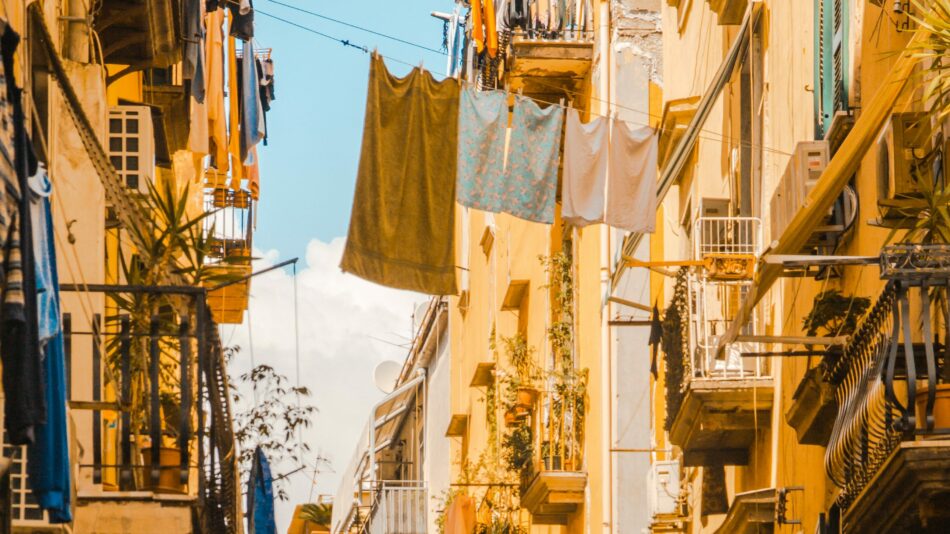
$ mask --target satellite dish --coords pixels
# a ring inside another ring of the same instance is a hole
[[[374,381],[377,388],[381,391],[386,394],[392,393],[395,388],[396,382],[402,369],[402,364],[396,361],[388,360],[380,363],[375,367],[374,374]]]

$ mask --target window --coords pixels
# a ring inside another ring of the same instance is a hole
[[[815,9],[815,85],[816,139],[823,139],[830,126],[836,112],[848,110],[848,90],[850,82],[848,50],[849,0],[816,0]]]

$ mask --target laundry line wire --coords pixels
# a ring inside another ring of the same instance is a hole
[[[738,139],[706,129],[699,129],[707,135],[699,134],[699,139],[716,142],[733,142],[740,146],[759,148],[765,151],[790,157],[792,153],[764,145],[745,143]],[[349,40],[337,38],[311,28],[277,16],[258,10],[254,11],[278,21],[282,22],[311,33],[337,42],[345,46],[359,50],[365,53],[371,53],[368,46],[357,44]],[[649,112],[622,105],[607,99],[602,99],[591,95],[587,95],[591,100],[604,103],[611,107],[643,115],[649,118],[660,120],[663,118]],[[560,90],[572,96],[584,96],[583,92],[570,90],[557,85],[539,80],[535,80],[539,84]],[[374,50],[376,54],[388,61],[406,66],[413,67],[421,66],[421,63],[412,63],[382,54]],[[658,132],[673,131],[668,128],[634,120],[623,119],[626,123],[637,126],[654,127]],[[564,109],[571,109],[571,106],[557,102],[553,102],[534,97],[525,97],[540,103],[558,106]],[[588,111],[590,117],[611,118],[612,114],[604,114]],[[431,73],[448,78],[448,75],[441,71],[424,68]],[[477,86],[476,82],[459,79],[461,83]]]
[[[286,7],[286,8],[332,22],[378,36],[410,46],[441,55],[446,56],[447,52],[433,48],[367,28],[342,20],[333,18],[316,12],[276,0],[266,0],[271,3]]]

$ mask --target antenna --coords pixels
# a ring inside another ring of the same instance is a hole
[[[394,390],[402,368],[402,364],[396,361],[388,360],[379,363],[374,370],[374,382],[377,388],[385,394],[389,394]]]

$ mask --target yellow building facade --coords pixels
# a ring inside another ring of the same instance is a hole
[[[38,158],[46,167],[54,191],[50,198],[61,291],[62,327],[66,350],[66,388],[73,522],[54,525],[39,507],[26,479],[26,448],[5,445],[5,455],[16,458],[2,480],[11,485],[3,527],[18,532],[242,532],[240,490],[224,358],[216,323],[240,321],[247,299],[247,280],[232,284],[233,297],[210,290],[218,284],[249,273],[250,219],[234,212],[250,210],[250,184],[239,180],[222,187],[219,175],[229,176],[226,162],[211,169],[205,154],[193,152],[188,130],[199,126],[182,74],[183,32],[181,16],[185,1],[136,2],[4,1],[0,17],[20,38],[14,64],[17,83],[22,88],[27,130]],[[216,232],[200,220],[194,228],[203,241],[201,248],[167,247],[193,255],[157,260],[146,249],[159,246],[156,229],[173,223],[154,200],[159,196],[187,207],[176,224],[215,212]],[[234,271],[227,277],[181,275],[172,270],[189,262],[202,268]],[[226,57],[225,40],[219,40],[221,58]],[[151,279],[139,274],[151,268]]]
[[[369,432],[404,438],[362,441],[336,502],[332,532],[373,532],[392,508],[394,481],[412,479],[420,531],[573,532],[944,532],[949,527],[946,424],[944,416],[947,267],[945,231],[945,104],[935,79],[945,51],[938,30],[950,17],[931,3],[848,0],[671,0],[582,3],[584,38],[532,25],[503,36],[501,61],[469,62],[460,79],[553,103],[562,98],[589,117],[608,115],[659,129],[657,230],[651,235],[625,234],[599,225],[576,229],[557,220],[551,227],[459,207],[456,221],[461,295],[431,301],[423,321],[394,393],[370,416]],[[416,466],[381,475],[383,462]],[[651,377],[653,351],[660,351]]]

